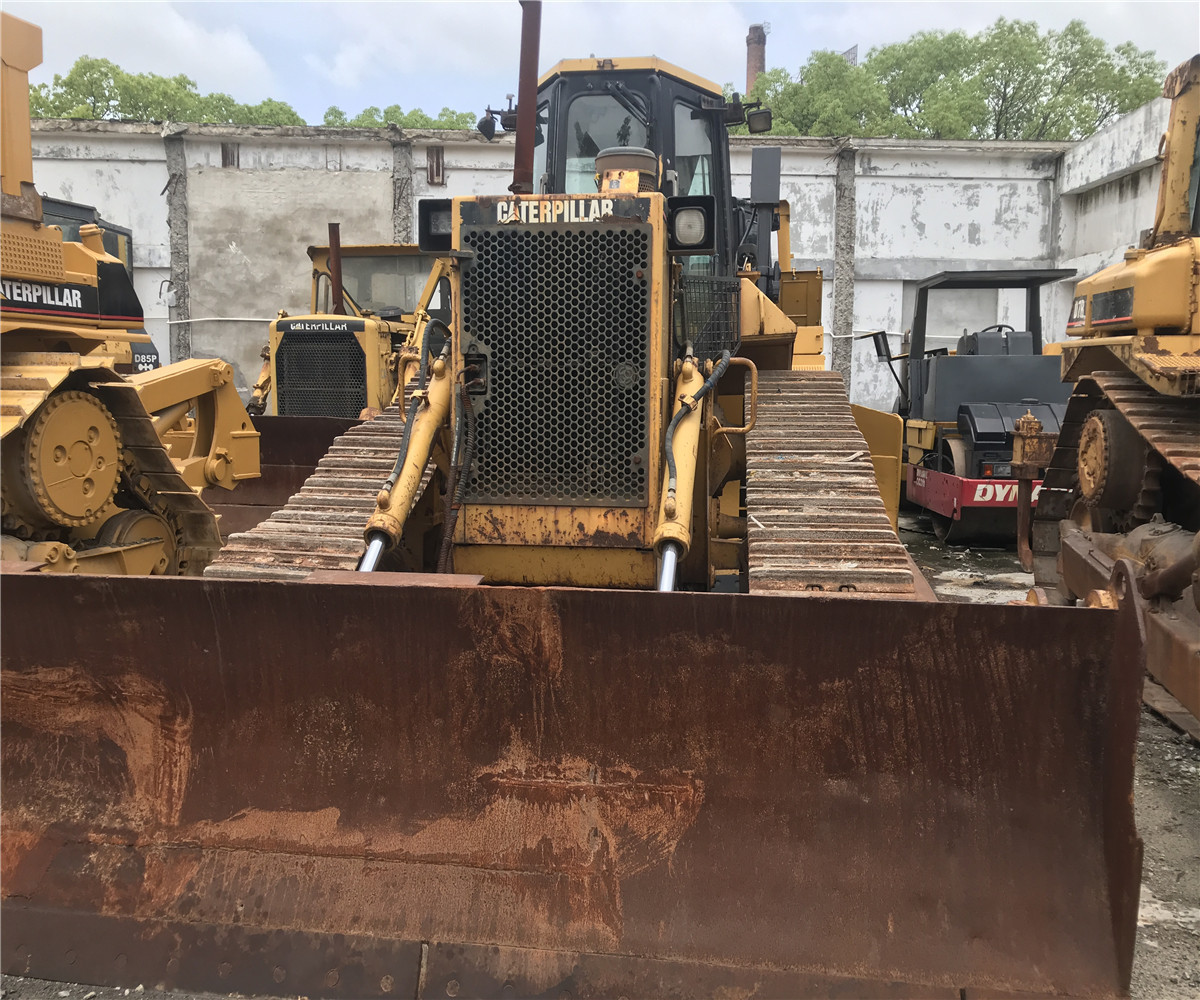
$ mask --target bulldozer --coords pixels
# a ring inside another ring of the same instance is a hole
[[[1160,146],[1161,176],[1153,225],[1121,261],[1077,283],[1062,353],[1062,378],[1074,385],[1033,520],[1032,547],[1037,599],[1054,604],[1114,601],[1116,565],[1127,562],[1135,568],[1136,586],[1131,594],[1146,633],[1148,672],[1195,718],[1200,716],[1200,590],[1196,578],[1200,548],[1200,239],[1200,55],[1176,68],[1165,80],[1163,96],[1171,101],[1169,126]]]
[[[3,23],[3,199],[0,319],[0,428],[3,434],[2,475],[3,559],[36,564],[41,571],[67,573],[199,575],[222,544],[215,513],[197,494],[208,486],[227,491],[259,474],[258,433],[235,391],[231,366],[220,360],[186,360],[160,368],[130,275],[121,259],[105,250],[103,229],[89,222],[78,226],[78,241],[64,241],[62,227],[45,223],[41,198],[33,185],[27,73],[41,62],[41,30],[5,13]]]
[[[350,418],[377,414],[395,402],[398,388],[411,379],[417,364],[417,349],[410,343],[417,322],[449,316],[442,302],[449,297],[449,282],[441,268],[413,244],[341,245],[339,224],[329,224],[329,245],[307,248],[313,265],[310,313],[290,316],[284,310],[270,325],[263,368],[248,407],[252,413]]]
[[[565,60],[536,80],[539,4],[524,3],[514,179],[509,193],[420,203],[419,245],[445,264],[451,316],[418,322],[408,343],[418,361],[396,405],[340,435],[285,507],[231,540],[199,579],[4,575],[0,961],[5,972],[116,985],[335,997],[860,996],[1127,995],[1142,861],[1131,801],[1141,668],[1137,620],[1129,608],[978,607],[934,602],[893,532],[839,375],[792,365],[798,329],[770,296],[774,267],[758,252],[756,281],[739,275],[727,129],[745,116],[714,83],[655,58]],[[760,167],[755,185],[769,205],[771,173]],[[69,606],[73,634],[46,623]]]

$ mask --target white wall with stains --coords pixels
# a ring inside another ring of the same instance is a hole
[[[503,193],[510,182],[513,138],[504,134],[491,143],[470,132],[155,125],[52,121],[34,123],[35,179],[44,193],[96,205],[101,214],[134,230],[136,284],[159,350],[169,358],[167,277],[186,275],[191,353],[223,356],[235,364],[241,387],[254,382],[267,319],[279,309],[306,309],[310,276],[305,247],[326,241],[327,222],[340,222],[343,243],[386,242],[415,233],[418,199]],[[1169,104],[1157,100],[1083,143],[980,143],[854,139],[853,215],[838,229],[838,163],[845,141],[807,138],[734,137],[730,164],[736,195],[748,196],[752,147],[765,143],[782,146],[781,194],[790,204],[793,266],[825,272],[824,325],[831,331],[835,259],[853,260],[853,332],[886,330],[896,352],[911,321],[915,283],[944,269],[1076,266],[1083,276],[1111,262],[1151,224],[1157,183],[1154,159]],[[951,343],[965,329],[1024,320],[1020,295],[972,292],[936,306],[930,322]],[[851,395],[857,402],[890,407],[896,385],[866,339],[852,348]],[[177,246],[186,248],[187,261],[172,260],[166,134],[182,142],[186,199],[175,225]],[[1046,288],[1042,306],[1046,340],[1060,339],[1074,282]],[[430,183],[429,148],[442,148],[443,184]]]

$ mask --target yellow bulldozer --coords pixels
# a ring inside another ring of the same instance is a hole
[[[396,401],[397,390],[412,377],[417,366],[417,349],[412,343],[416,325],[431,317],[439,319],[450,314],[442,302],[449,297],[449,282],[442,268],[412,244],[341,245],[339,224],[330,223],[328,245],[307,248],[313,265],[310,312],[292,316],[283,311],[270,325],[262,371],[248,407],[254,413],[350,418],[377,414]]]
[[[726,129],[746,116],[715,84],[656,59],[570,59],[535,79],[539,4],[524,4],[514,180],[510,193],[421,202],[419,243],[446,267],[450,316],[418,322],[408,343],[417,360],[398,405],[342,434],[283,508],[227,545],[199,579],[4,575],[1,961],[4,972],[75,981],[306,996],[990,996],[1000,992],[1109,997],[1128,993],[1142,859],[1131,802],[1142,661],[1132,610],[944,605],[933,601],[890,527],[865,444],[836,373],[792,367],[798,328],[774,302],[774,266],[757,252],[755,281],[742,276]],[[761,206],[778,200],[766,156],[754,176]],[[49,624],[69,607],[71,631]]]
[[[1168,130],[1161,145],[1162,170],[1154,223],[1139,246],[1127,250],[1122,261],[1078,282],[1062,351],[1062,375],[1074,386],[1033,521],[1034,572],[1041,598],[1055,604],[1113,601],[1117,579],[1124,580],[1123,560],[1135,567],[1136,585],[1130,593],[1146,633],[1148,670],[1194,717],[1200,717],[1200,593],[1196,580],[1200,545],[1200,290],[1200,55],[1174,69],[1165,82],[1163,96],[1172,102]]]
[[[220,360],[189,360],[163,367],[135,364],[135,350],[151,343],[129,272],[103,245],[103,231],[93,224],[80,227],[78,242],[64,241],[61,228],[44,224],[41,200],[33,185],[27,73],[41,62],[41,30],[6,13],[3,17],[3,199],[0,319],[0,428],[3,434],[2,471],[3,558],[60,573],[200,574],[222,543],[215,514],[197,493],[208,486],[227,490],[259,475],[258,433],[234,389],[232,367]]]

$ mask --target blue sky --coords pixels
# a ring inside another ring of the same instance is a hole
[[[353,115],[369,105],[419,107],[435,115],[444,106],[477,113],[515,91],[521,12],[516,1],[333,3],[158,2],[5,0],[4,9],[43,27],[45,62],[32,75],[34,82],[48,82],[55,73],[65,73],[80,55],[109,58],[128,71],[189,75],[203,92],[224,91],[245,104],[274,97],[289,103],[310,123],[319,124],[331,104]],[[615,2],[546,2],[543,6],[540,69],[545,69],[562,57],[658,55],[719,83],[745,87],[745,36],[750,24],[768,22],[767,65],[796,71],[814,49],[841,51],[857,45],[862,56],[873,46],[902,40],[918,30],[960,28],[975,33],[1001,16],[1036,21],[1043,29],[1060,28],[1076,17],[1112,46],[1126,40],[1153,50],[1172,67],[1200,50],[1200,4],[1194,2],[1048,2],[898,3]]]

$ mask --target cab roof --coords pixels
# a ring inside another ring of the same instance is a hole
[[[538,80],[539,88],[558,75],[604,72],[646,70],[666,75],[718,97],[723,96],[722,88],[715,83],[680,68],[664,60],[653,57],[568,59],[559,61]]]

